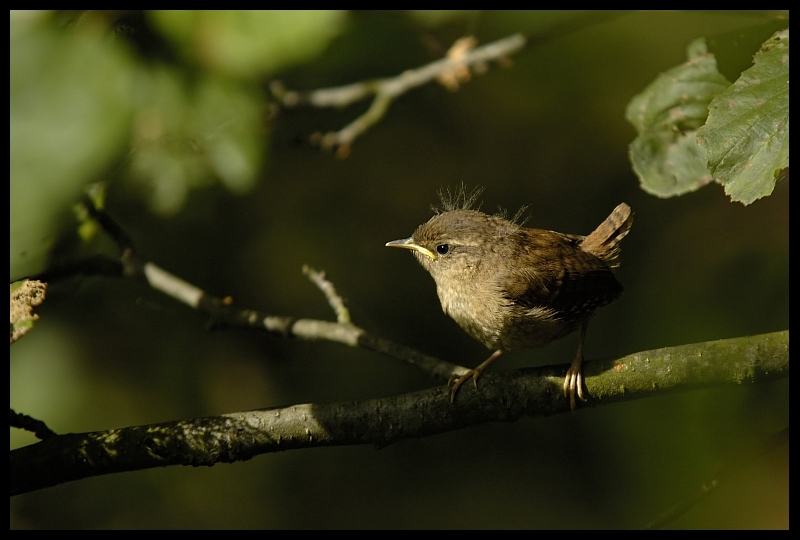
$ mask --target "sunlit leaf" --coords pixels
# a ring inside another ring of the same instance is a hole
[[[626,111],[626,118],[636,129],[639,135],[630,145],[629,153],[631,161],[645,191],[661,197],[669,197],[696,190],[712,180],[706,166],[704,152],[696,141],[696,131],[705,121],[708,113],[707,108],[712,99],[726,89],[730,84],[717,70],[714,56],[708,53],[704,39],[698,39],[688,47],[688,61],[660,75],[638,95],[631,100]]]
[[[788,115],[789,97],[789,29],[778,32],[764,43],[754,59],[754,65],[743,73],[735,83],[712,102],[707,123],[698,133],[698,142],[706,148],[709,167],[715,178],[725,186],[725,191],[733,200],[747,204],[772,193],[777,178],[782,169],[788,167],[789,121]]]

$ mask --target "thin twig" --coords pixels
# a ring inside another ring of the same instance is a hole
[[[42,440],[53,437],[58,435],[48,427],[45,422],[34,418],[24,414],[18,413],[12,409],[10,409],[10,427],[21,429],[31,432],[38,438]]]
[[[271,85],[272,92],[286,108],[304,105],[319,107],[343,107],[372,95],[376,96],[366,112],[341,130],[316,136],[315,140],[325,149],[336,149],[338,157],[345,157],[354,140],[382,118],[394,100],[410,90],[436,80],[453,89],[466,80],[465,73],[470,70],[482,72],[489,61],[502,61],[526,45],[526,38],[521,34],[516,34],[479,47],[471,48],[474,43],[470,38],[463,38],[457,41],[446,57],[415,69],[410,69],[394,77],[359,82],[337,87],[314,90],[306,93],[285,90],[278,81]]]
[[[337,318],[337,322],[348,324],[351,322],[349,311],[345,305],[343,300],[340,295],[336,292],[334,285],[327,279],[324,271],[317,271],[305,264],[302,268],[303,273],[321,290],[327,299]]]
[[[231,297],[217,297],[169,272],[151,261],[145,261],[135,254],[128,236],[119,224],[105,211],[91,206],[89,212],[118,245],[122,254],[118,260],[101,254],[54,269],[49,269],[34,278],[44,281],[55,281],[75,275],[100,275],[140,279],[146,282],[149,286],[190,307],[208,315],[213,326],[245,328],[309,341],[322,340],[335,342],[349,346],[366,348],[396,359],[402,360],[418,368],[436,380],[446,381],[453,375],[462,375],[468,372],[467,368],[425,354],[411,348],[371,334],[365,330],[350,323],[349,312],[332,284],[324,275],[309,268],[304,271],[323,292],[337,315],[337,322],[272,315],[261,311],[238,306]],[[84,204],[91,205],[91,201],[87,199]]]

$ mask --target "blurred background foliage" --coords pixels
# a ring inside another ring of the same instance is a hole
[[[679,344],[788,329],[788,181],[748,208],[730,201],[716,183],[677,199],[657,199],[641,190],[627,157],[635,133],[624,117],[626,104],[661,73],[685,61],[686,46],[700,36],[733,46],[719,68],[730,81],[748,65],[760,42],[747,49],[727,35],[767,23],[784,12],[610,12],[12,12],[10,37],[11,279],[36,272],[50,260],[111,248],[99,235],[89,245],[77,243],[71,209],[90,183],[105,182],[108,211],[122,223],[143,256],[214,294],[278,315],[333,319],[322,294],[300,273],[303,263],[325,270],[346,300],[356,325],[463,365],[476,366],[487,353],[441,312],[432,280],[409,255],[384,249],[384,242],[407,236],[426,219],[441,187],[484,186],[484,211],[529,205],[527,225],[587,234],[622,200],[637,213],[618,274],[627,294],[597,314],[585,343],[589,359]],[[788,380],[752,387],[710,389],[507,424],[485,425],[377,449],[361,446],[294,451],[206,469],[171,468],[93,478],[13,498],[11,528],[82,527],[478,527],[595,528],[639,526],[690,494],[727,461],[788,425]],[[50,287],[35,330],[11,348],[10,397],[12,408],[46,421],[57,432],[88,431],[296,403],[357,400],[402,393],[436,384],[408,365],[372,353],[331,344],[288,341],[244,331],[206,331],[204,317],[134,281],[76,278]],[[367,102],[340,110],[280,109],[270,100],[269,83],[279,78],[290,89],[309,90],[393,75],[438,59],[461,36],[474,35],[483,44],[521,31],[531,40],[506,69],[494,67],[453,94],[435,83],[407,93],[342,161],[308,144],[310,134],[340,129],[367,108]],[[780,448],[746,464],[717,491],[671,525],[678,527],[788,527],[788,448]],[[495,369],[568,362],[575,347],[575,335],[541,349],[507,356]],[[11,430],[11,448],[34,442],[31,436]]]

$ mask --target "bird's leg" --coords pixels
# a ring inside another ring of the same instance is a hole
[[[576,354],[570,366],[567,371],[563,387],[565,397],[569,396],[571,410],[575,410],[576,406],[575,394],[583,401],[588,401],[584,395],[584,379],[582,371],[582,367],[583,355],[582,350],[586,332],[588,325],[588,320],[582,322],[578,347]]]
[[[462,375],[452,375],[448,381],[448,387],[453,383],[455,383],[451,391],[450,399],[451,403],[454,401],[455,395],[462,384],[471,378],[473,380],[476,390],[477,388],[477,379],[489,365],[503,354],[503,350],[497,349],[490,357],[475,368]]]

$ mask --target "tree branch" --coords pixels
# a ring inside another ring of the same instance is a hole
[[[314,139],[325,149],[336,149],[337,157],[346,157],[354,140],[382,118],[394,100],[410,90],[436,80],[451,89],[455,89],[469,78],[470,70],[482,72],[489,61],[501,61],[525,46],[526,38],[520,34],[516,34],[473,49],[475,42],[473,38],[463,38],[457,41],[448,53],[446,57],[415,69],[409,69],[394,77],[359,82],[333,88],[319,89],[303,93],[286,90],[278,81],[271,85],[272,92],[285,108],[303,105],[318,107],[343,107],[372,95],[374,99],[367,111],[339,131],[319,135]]]
[[[336,291],[334,286],[326,277],[325,272],[319,272],[305,264],[302,270],[309,278],[323,293],[326,297],[337,318],[337,323],[351,323],[350,314],[341,297]]]
[[[46,282],[57,281],[75,275],[96,275],[140,279],[154,289],[209,316],[213,327],[235,327],[268,332],[277,335],[311,341],[322,340],[335,342],[354,347],[363,347],[412,364],[438,380],[447,380],[454,374],[461,375],[467,372],[467,368],[422,353],[411,348],[374,335],[351,323],[348,311],[332,283],[322,273],[304,265],[303,271],[323,293],[337,316],[337,322],[272,315],[261,311],[237,306],[232,297],[217,297],[167,271],[156,264],[138,256],[132,242],[119,224],[104,210],[96,208],[87,197],[83,203],[88,206],[88,214],[95,219],[116,243],[120,253],[119,260],[102,254],[52,268],[30,278]]]
[[[308,447],[372,444],[381,447],[405,439],[427,436],[487,422],[514,421],[524,415],[539,416],[567,412],[570,406],[561,393],[565,366],[549,367],[483,374],[476,389],[467,384],[452,405],[447,387],[442,386],[392,397],[356,402],[297,405],[89,433],[58,435],[10,452],[11,496],[93,476],[175,465],[207,466],[246,460],[261,454]],[[586,383],[591,396],[591,407],[682,390],[729,384],[752,384],[788,377],[788,331],[645,351],[612,360],[585,362]]]

